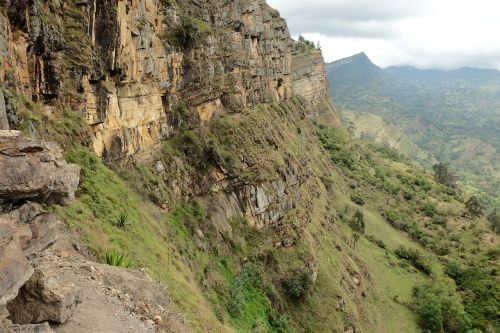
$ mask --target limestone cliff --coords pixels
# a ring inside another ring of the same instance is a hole
[[[293,90],[296,95],[301,96],[309,102],[309,115],[314,119],[321,123],[332,125],[339,127],[340,121],[337,114],[329,93],[329,84],[327,79],[323,56],[319,50],[312,49],[301,52],[294,52],[292,59],[292,74]]]
[[[71,99],[72,107],[81,111],[92,129],[94,149],[98,155],[110,158],[117,158],[136,153],[172,135],[183,121],[175,111],[186,106],[190,126],[196,126],[207,122],[216,114],[235,111],[261,103],[277,102],[292,97],[290,74],[290,39],[285,21],[262,0],[242,1],[186,1],[179,6],[173,6],[164,1],[149,0],[111,1],[24,1],[8,1],[0,22],[0,54],[2,65],[0,80],[17,92],[44,102],[44,112],[50,116],[52,107],[72,93],[78,95]],[[187,17],[196,30],[197,45],[179,45],[167,35],[185,27]],[[10,111],[11,122],[16,126],[15,112]]]

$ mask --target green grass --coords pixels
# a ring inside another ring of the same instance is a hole
[[[186,264],[182,251],[187,251],[191,243],[184,242],[183,232],[175,227],[179,220],[192,212],[192,208],[180,209],[171,214],[165,214],[134,191],[132,186],[118,177],[116,173],[107,167],[92,153],[85,148],[76,148],[68,151],[66,157],[68,161],[80,165],[82,169],[80,188],[77,193],[77,199],[67,207],[56,207],[55,211],[73,228],[81,234],[84,241],[95,254],[96,259],[106,262],[106,257],[98,254],[105,253],[116,253],[132,260],[132,268],[145,267],[148,273],[168,286],[173,299],[179,307],[179,311],[185,314],[196,332],[205,332],[209,331],[226,332],[232,331],[219,322],[200,290],[193,269]],[[120,214],[128,215],[129,222],[126,228],[117,227],[115,221]],[[199,260],[201,266],[204,261]]]

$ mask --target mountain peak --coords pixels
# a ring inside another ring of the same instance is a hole
[[[335,67],[338,66],[342,66],[350,64],[357,65],[361,65],[373,67],[377,67],[369,58],[365,52],[361,52],[351,56],[337,60],[329,64]]]

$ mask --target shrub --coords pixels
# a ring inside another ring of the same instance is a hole
[[[198,40],[199,34],[199,29],[195,23],[191,19],[187,18],[183,18],[180,23],[171,32],[167,37],[169,43],[175,46],[182,48],[187,49],[191,48],[195,46]]]
[[[424,296],[418,296],[426,299],[420,300],[421,304],[417,308],[417,313],[419,317],[419,325],[425,330],[431,332],[441,333],[443,330],[443,322],[442,318],[441,305],[439,300],[437,296],[431,294],[427,294]]]
[[[116,251],[112,251],[112,252],[105,253],[104,260],[105,263],[112,266],[126,267],[126,268],[130,267],[131,264],[129,260],[122,254],[117,253]]]
[[[410,201],[411,200],[414,198],[414,192],[410,190],[406,189],[403,192],[403,197],[406,201]]]
[[[345,167],[350,170],[353,170],[355,166],[355,161],[356,159],[353,153],[347,147],[347,139],[346,135],[339,130],[333,127],[326,127],[318,124],[316,133],[323,146],[328,152],[332,161],[342,167]]]
[[[441,216],[434,216],[432,219],[432,223],[437,225],[446,226],[448,222],[446,218]]]
[[[427,202],[420,207],[420,210],[425,216],[433,218],[437,213],[437,209],[436,207],[433,203]]]
[[[414,249],[406,248],[404,246],[400,246],[395,252],[395,253],[399,258],[407,260],[416,268],[429,276],[432,271],[431,266],[427,259],[418,251]]]
[[[288,297],[295,300],[301,300],[308,292],[312,286],[312,282],[310,276],[310,271],[302,271],[300,272],[294,272],[292,276],[282,280],[282,285]]]
[[[278,333],[288,333],[293,332],[291,328],[290,321],[289,317],[286,315],[278,314],[274,314],[272,313],[269,317],[269,322],[273,330],[273,332]]]
[[[353,230],[362,234],[364,234],[365,230],[365,225],[364,216],[362,212],[358,209],[354,214],[352,218],[349,223],[349,224]]]
[[[378,239],[372,235],[367,235],[366,238],[370,241],[377,245],[378,246],[383,249],[387,249],[387,247],[385,243],[382,240]]]
[[[233,316],[237,316],[243,313],[247,303],[251,302],[254,295],[260,293],[260,288],[262,283],[261,278],[256,266],[252,264],[246,264],[243,268],[240,274],[235,278],[231,284],[229,292],[230,296],[229,303],[229,311]]]
[[[401,216],[395,211],[391,209],[386,209],[384,212],[385,217],[388,222],[392,224],[396,223],[401,220]]]
[[[500,307],[500,287],[495,277],[491,275],[486,269],[479,266],[466,267],[455,261],[450,261],[445,264],[445,273],[453,279],[461,293],[464,305],[467,312],[471,317],[473,326],[488,332],[488,326],[497,325],[498,321],[498,314]]]
[[[68,68],[72,70],[79,69],[87,72],[92,64],[92,50],[90,40],[87,34],[87,27],[89,23],[84,13],[79,9],[75,7],[71,7],[66,10],[64,20],[64,61]]]
[[[351,194],[350,198],[355,204],[360,205],[360,206],[365,204],[365,203],[364,199],[357,195],[353,194]]]
[[[464,308],[460,295],[456,292],[452,281],[447,280],[439,281],[434,280],[416,287],[413,294],[414,300],[413,305],[418,316],[418,321],[423,330],[427,332],[437,333],[448,332],[467,332],[471,325],[470,320]]]
[[[500,217],[498,214],[496,209],[493,210],[487,217],[487,219],[490,229],[494,232],[498,234],[500,234]]]
[[[457,178],[455,174],[451,171],[449,169],[449,164],[445,163],[437,163],[432,166],[433,169],[435,173],[435,180],[440,183],[444,185],[453,189],[454,188],[458,187]]]
[[[469,199],[465,204],[467,210],[466,215],[467,215],[472,218],[477,217],[479,217],[483,215],[483,211],[484,207],[482,202],[477,196],[473,196],[469,198]]]

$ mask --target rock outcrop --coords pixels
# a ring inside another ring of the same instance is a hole
[[[48,203],[67,204],[72,200],[79,182],[80,168],[75,165],[67,164],[62,155],[62,149],[55,144],[46,142],[42,140],[23,137],[12,137],[0,136],[0,167],[2,171],[0,175],[0,203],[7,204],[18,204],[28,200]]]
[[[309,103],[308,112],[309,116],[321,123],[332,125],[338,127],[340,126],[340,119],[339,119],[329,93],[329,84],[327,78],[324,61],[321,51],[313,50],[307,50],[293,55],[292,60],[292,74],[293,90],[295,94],[304,98]]]
[[[171,310],[168,293],[142,273],[132,273],[119,268],[111,268],[86,260],[77,250],[82,248],[76,235],[56,216],[44,210],[40,204],[68,204],[72,199],[79,181],[80,167],[66,163],[62,157],[62,150],[55,144],[21,136],[14,132],[2,132],[0,139],[1,192],[0,211],[0,332],[46,333],[53,332],[96,332],[100,331],[119,332],[155,332],[160,328],[174,329],[178,332],[188,332],[182,317]],[[108,290],[126,290],[107,295]]]
[[[45,0],[33,2],[10,2],[6,17],[2,16],[0,23],[0,55],[3,66],[0,72],[0,79],[8,89],[44,102],[46,106],[61,98],[61,86],[69,84],[77,87],[78,95],[72,100],[73,108],[79,110],[93,130],[93,147],[98,155],[111,159],[127,156],[149,148],[174,133],[183,122],[192,127],[207,123],[216,114],[236,111],[259,104],[282,101],[292,96],[291,73],[290,40],[286,22],[262,0],[214,1],[197,1],[191,5],[175,7],[164,1],[151,0],[62,2]],[[186,25],[193,25],[197,32],[195,45],[180,45],[171,35]],[[15,110],[10,111],[11,124],[16,122]],[[7,110],[12,109],[12,102],[7,99]],[[0,98],[0,120],[3,115]],[[44,112],[51,113],[49,106]]]

